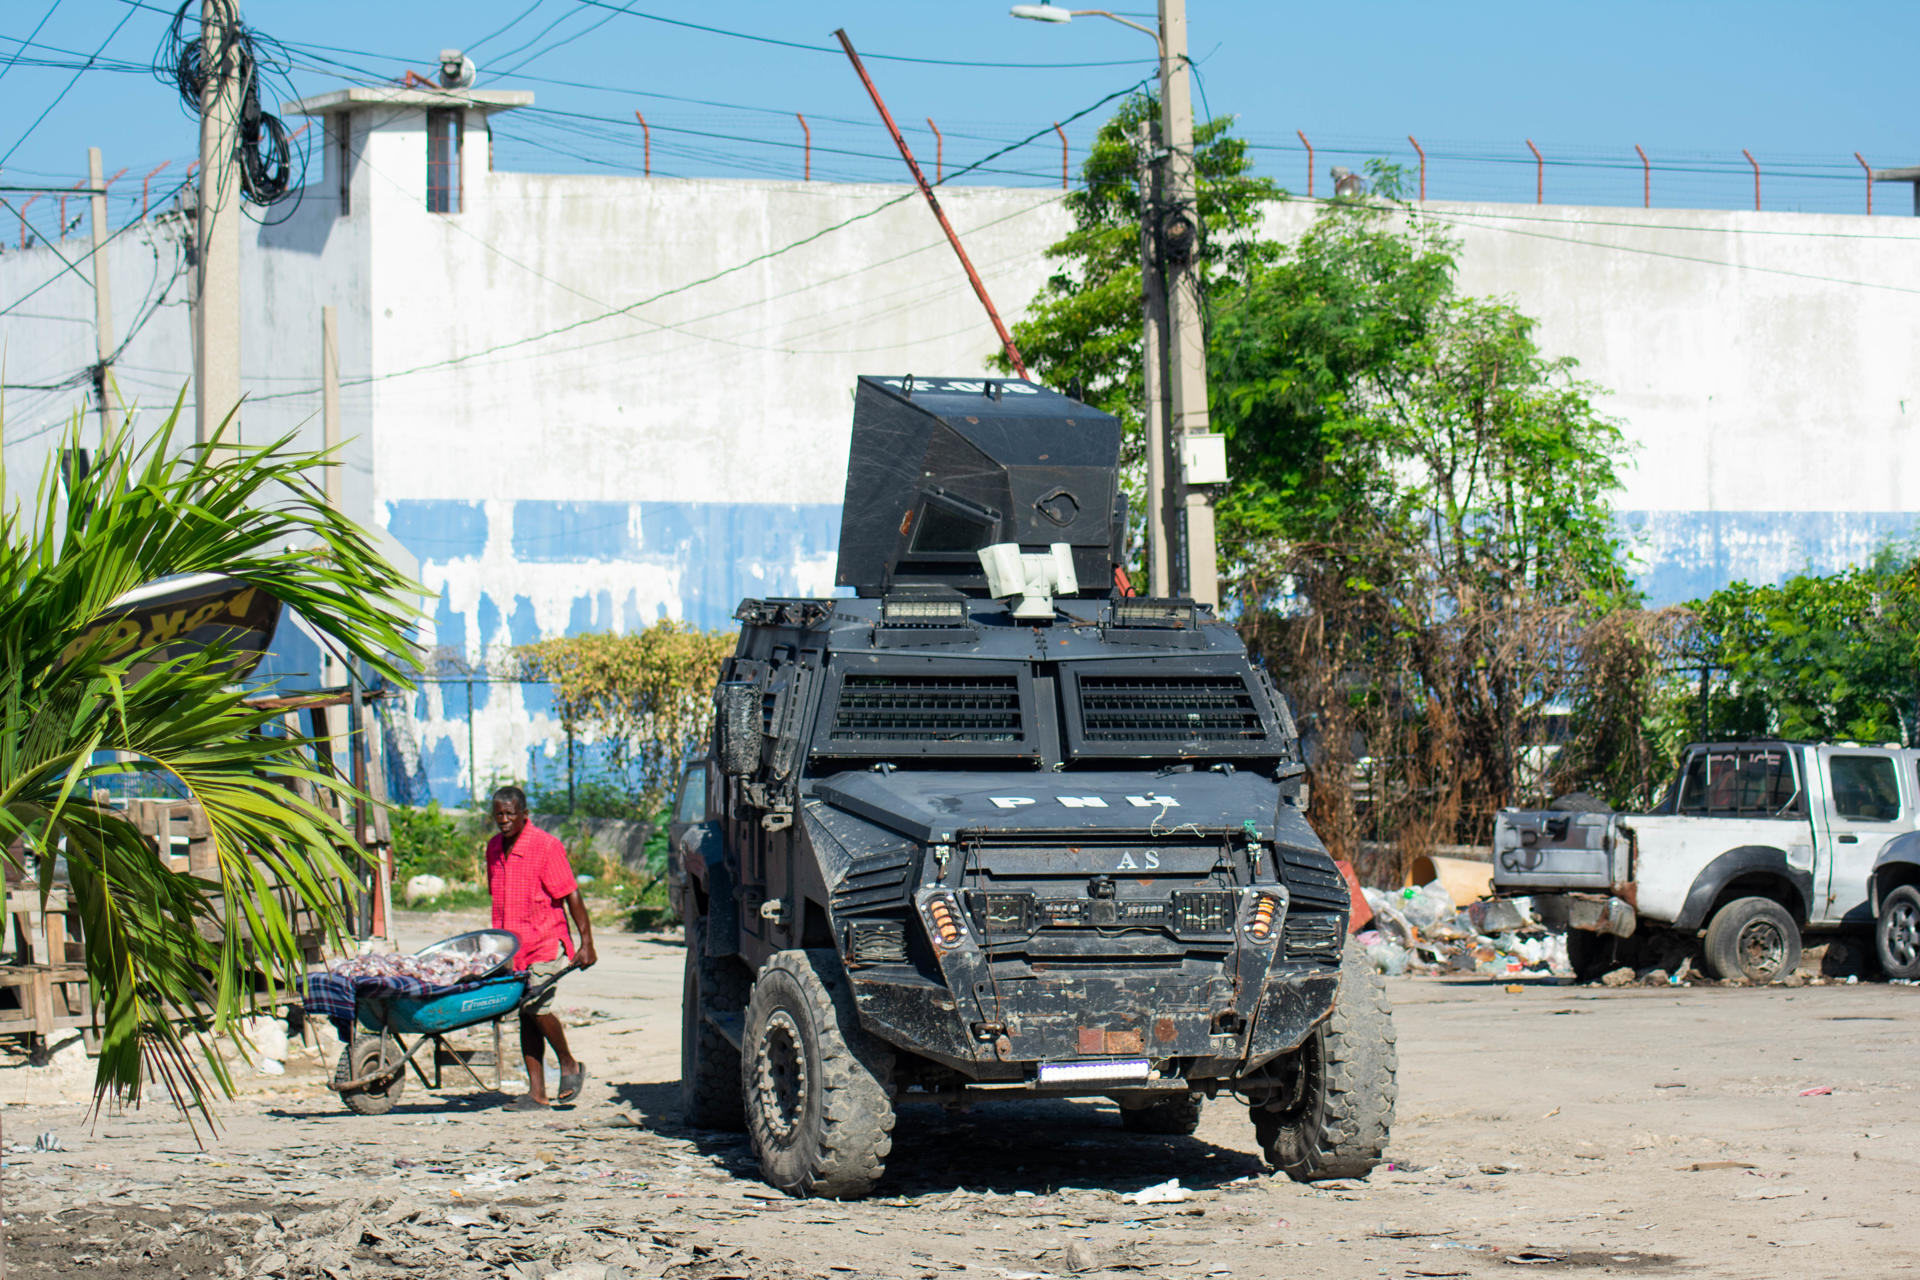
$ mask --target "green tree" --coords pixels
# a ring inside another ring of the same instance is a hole
[[[1676,708],[1699,735],[1738,737],[1770,735],[1811,740],[1920,743],[1920,560],[1909,547],[1882,549],[1869,563],[1827,575],[1798,574],[1777,585],[1732,584],[1693,604],[1700,629],[1684,662],[1707,668],[1711,676],[1704,700]]]
[[[1081,185],[1064,199],[1075,228],[1046,251],[1057,267],[1011,332],[1030,370],[1036,378],[1056,388],[1078,387],[1081,399],[1121,419],[1127,430],[1123,454],[1136,522],[1143,519],[1142,344],[1140,133],[1142,124],[1160,119],[1158,97],[1145,93],[1129,98],[1099,132],[1081,169]],[[1263,203],[1280,193],[1270,180],[1254,175],[1247,143],[1231,134],[1232,118],[1222,117],[1195,127],[1195,173],[1203,234],[1198,259],[1204,289],[1216,289],[1271,250],[1255,235]],[[1003,351],[988,357],[1002,373],[1013,372]]]
[[[531,676],[553,680],[562,722],[569,733],[585,733],[611,745],[614,764],[626,774],[633,819],[649,819],[672,788],[680,762],[704,743],[712,720],[712,694],[721,666],[737,642],[734,633],[702,632],[672,620],[662,620],[639,632],[587,634],[553,638],[520,647],[517,652]]]
[[[57,861],[66,867],[102,1029],[96,1096],[139,1098],[143,1076],[163,1082],[177,1104],[210,1114],[207,1084],[190,1049],[205,1010],[215,1033],[230,1031],[254,1003],[250,972],[264,972],[271,983],[296,984],[304,968],[288,917],[293,906],[311,910],[337,932],[339,885],[352,875],[355,840],[328,812],[284,784],[289,778],[337,788],[302,739],[279,735],[281,710],[254,707],[231,681],[234,655],[223,643],[170,655],[158,644],[119,648],[112,628],[98,627],[115,600],[132,589],[175,575],[210,573],[239,579],[277,598],[381,675],[401,685],[407,583],[376,551],[363,531],[330,508],[316,482],[326,456],[271,446],[194,445],[174,451],[178,403],[164,425],[142,445],[122,427],[104,443],[101,468],[60,486],[50,465],[40,481],[35,512],[0,511],[0,844],[19,842],[35,860],[41,893],[51,891]],[[173,870],[107,796],[106,785],[131,775],[185,791],[206,813],[218,862],[217,883]],[[199,1044],[214,1081],[228,1091],[232,1084],[209,1041]],[[68,444],[80,444],[77,416]]]
[[[1348,199],[1329,204],[1299,240],[1254,269],[1243,286],[1217,299],[1209,349],[1214,421],[1228,436],[1233,485],[1219,507],[1226,570],[1244,617],[1299,695],[1319,739],[1322,835],[1345,847],[1368,829],[1410,845],[1485,836],[1494,812],[1539,780],[1541,719],[1562,708],[1579,682],[1581,637],[1598,618],[1631,597],[1610,521],[1621,432],[1591,404],[1595,389],[1573,377],[1574,363],[1539,351],[1532,321],[1506,303],[1460,296],[1453,285],[1455,245],[1405,207]],[[1347,808],[1346,772],[1364,755],[1371,777],[1366,814]]]

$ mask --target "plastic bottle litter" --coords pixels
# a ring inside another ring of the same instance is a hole
[[[1398,941],[1379,932],[1371,931],[1358,935],[1357,939],[1378,971],[1389,976],[1398,976],[1406,972],[1409,961],[1408,949]]]

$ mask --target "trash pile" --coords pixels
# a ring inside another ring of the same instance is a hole
[[[1547,932],[1534,912],[1530,898],[1482,899],[1460,908],[1439,880],[1393,893],[1366,887],[1363,891],[1375,917],[1357,939],[1379,971],[1385,974],[1474,974],[1505,977],[1571,975],[1564,934]]]
[[[364,981],[410,978],[431,986],[451,986],[489,976],[501,966],[500,956],[490,954],[443,951],[428,955],[405,955],[378,953],[351,957],[329,963],[326,970],[335,976]]]

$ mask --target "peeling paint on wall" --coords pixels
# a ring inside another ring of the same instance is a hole
[[[1868,562],[1887,543],[1920,534],[1920,512],[1772,511],[1626,511],[1615,516],[1628,545],[1638,583],[1651,605],[1662,606],[1699,598],[1732,582],[1775,583],[1799,573],[1825,574]]]
[[[706,630],[729,630],[738,600],[751,596],[831,596],[840,515],[838,504],[792,504],[499,500],[477,502],[395,499],[382,504],[385,527],[420,560],[420,579],[435,599],[422,640],[424,646],[457,652],[478,669],[516,645],[548,637],[603,630],[632,631],[669,617]],[[551,687],[482,680],[428,686],[412,706],[419,775],[409,780],[409,794],[460,804],[495,778],[527,776],[529,765],[565,752]],[[473,759],[467,753],[472,718]]]

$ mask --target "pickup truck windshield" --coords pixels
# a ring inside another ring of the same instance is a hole
[[[1787,749],[1775,747],[1696,751],[1689,759],[1679,789],[1677,811],[1685,816],[1797,817],[1805,814],[1804,792],[1799,784],[1793,757]]]

